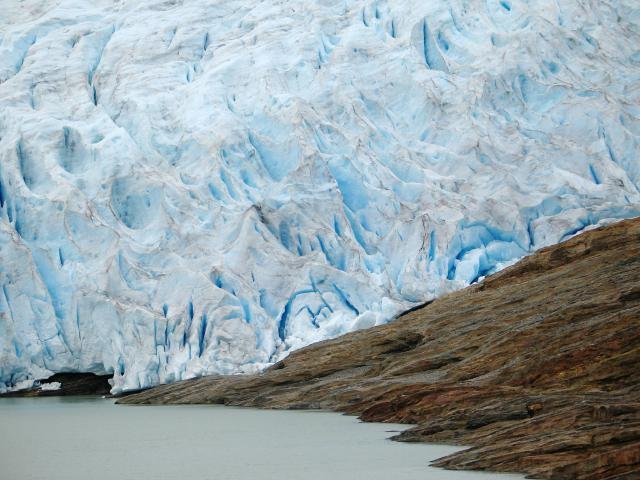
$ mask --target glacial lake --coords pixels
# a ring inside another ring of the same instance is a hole
[[[404,425],[360,423],[356,418],[326,412],[269,411],[212,406],[117,406],[111,399],[50,397],[34,398],[0,399],[0,478],[5,480],[316,480],[501,480],[525,478],[517,475],[447,471],[429,467],[429,461],[456,451],[457,447],[392,442],[387,437],[408,427]]]

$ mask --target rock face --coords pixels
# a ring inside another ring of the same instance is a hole
[[[411,306],[465,286],[536,249],[553,244],[601,221],[640,215],[640,89],[640,20],[636,0],[263,0],[2,0],[0,18],[0,391],[68,370],[113,375],[114,393],[214,373],[256,372],[284,357],[290,350],[360,328],[382,324]]]
[[[423,441],[473,445],[471,449],[441,459],[436,464],[448,468],[524,472],[536,478],[614,480],[640,477],[640,218],[583,233],[559,245],[546,248],[477,284],[401,316],[390,324],[349,334],[296,351],[260,375],[203,378],[159,387],[119,400],[125,404],[217,403],[268,408],[325,408],[358,415],[365,421],[412,423],[416,426],[394,438],[403,441]]]

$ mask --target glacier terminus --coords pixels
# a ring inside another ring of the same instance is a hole
[[[640,215],[640,4],[635,0],[190,0],[3,0],[0,17],[0,392],[27,385],[58,372],[113,373],[113,394],[206,374],[256,372],[306,344],[392,320],[400,311],[474,282],[531,252],[613,219]]]

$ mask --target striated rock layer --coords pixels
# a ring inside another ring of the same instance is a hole
[[[0,392],[61,371],[113,374],[113,393],[214,373],[256,372],[306,344],[385,322],[411,306],[461,288],[539,248],[553,244],[602,221],[640,215],[640,13],[637,0],[93,0],[2,0],[0,16]]]
[[[119,400],[124,404],[213,403],[270,408],[323,408],[359,415],[365,421],[416,423],[415,427],[393,438],[403,441],[446,442],[474,447],[435,462],[446,468],[525,472],[535,478],[604,480],[640,478],[640,218],[583,233],[559,245],[546,248],[474,286],[439,299],[430,304],[406,313],[390,324],[353,333],[299,350],[259,375],[203,378],[159,387]]]

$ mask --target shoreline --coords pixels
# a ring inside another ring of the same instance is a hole
[[[392,439],[402,441],[474,446],[436,461],[433,465],[453,470],[478,470],[527,474],[533,478],[613,480],[640,474],[640,369],[640,218],[585,232],[558,245],[547,247],[475,285],[443,297],[384,326],[363,330],[301,349],[258,375],[200,378],[157,387],[117,400],[117,404],[218,404],[276,409],[324,409],[355,415],[367,422],[416,424]]]
[[[116,407],[110,399],[78,397],[5,399],[0,401],[0,413],[5,419],[2,432],[19,431],[13,441],[4,443],[0,449],[0,456],[8,460],[2,467],[7,478],[29,478],[48,480],[91,478],[98,480],[114,478],[135,478],[200,479],[204,478],[263,479],[287,478],[316,480],[365,478],[373,480],[415,480],[424,476],[434,480],[448,480],[452,476],[446,470],[428,467],[428,461],[456,452],[460,447],[437,445],[404,445],[388,441],[389,430],[403,430],[407,425],[385,425],[361,423],[355,418],[329,412],[309,411],[273,411],[205,405],[195,405],[188,407],[133,409]],[[459,476],[460,480],[481,480],[488,477],[465,472]],[[494,480],[523,480],[522,476],[506,477],[497,474],[487,476]],[[104,464],[111,468],[98,468]]]

